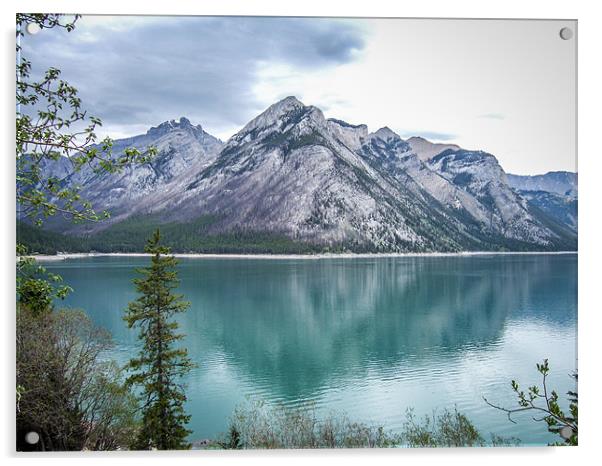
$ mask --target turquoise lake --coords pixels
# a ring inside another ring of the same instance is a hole
[[[526,387],[540,381],[534,365],[548,357],[551,368],[549,386],[557,389],[564,402],[566,390],[576,389],[569,375],[577,368],[577,254],[546,255],[518,255],[436,256],[304,259],[181,259],[179,265],[180,291],[192,305],[179,320],[191,358],[199,365],[186,379],[191,440],[212,438],[227,430],[228,418],[236,405],[248,398],[293,406],[315,406],[319,413],[343,410],[351,418],[401,430],[408,406],[420,416],[455,407],[467,415],[488,439],[489,433],[520,438],[523,445],[542,445],[557,439],[528,415],[516,416],[517,424],[510,423],[505,414],[488,406],[482,398],[507,406],[516,405],[509,383],[513,378]],[[121,317],[128,302],[137,297],[131,280],[136,276],[135,269],[149,263],[145,257],[97,257],[46,263],[48,269],[60,274],[75,291],[59,305],[84,309],[97,324],[110,330],[116,345],[109,356],[123,363],[137,351],[136,332],[128,330]]]

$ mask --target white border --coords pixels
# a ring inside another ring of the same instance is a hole
[[[305,0],[291,4],[283,0],[243,0],[158,2],[119,0],[106,0],[93,2],[44,0],[2,1],[3,67],[2,75],[4,102],[0,123],[4,153],[2,157],[2,209],[0,218],[5,219],[2,230],[2,297],[4,305],[2,374],[5,382],[0,385],[4,407],[0,427],[4,455],[11,464],[17,458],[14,452],[14,244],[14,171],[13,152],[14,122],[13,105],[14,15],[16,11],[39,12],[59,11],[64,12],[119,14],[154,14],[356,16],[579,19],[579,189],[580,193],[579,258],[579,351],[581,414],[580,446],[575,448],[467,449],[425,451],[346,451],[226,452],[123,454],[84,455],[90,464],[100,464],[109,460],[114,464],[138,461],[153,464],[163,464],[171,459],[181,463],[222,463],[237,460],[251,465],[320,463],[347,464],[363,464],[370,460],[384,464],[417,463],[477,465],[501,465],[545,462],[549,464],[588,464],[594,457],[600,436],[600,403],[596,395],[601,388],[598,342],[602,328],[599,292],[600,239],[602,208],[602,169],[600,161],[601,115],[600,84],[602,80],[600,60],[600,17],[595,1],[565,0],[500,0],[496,2],[472,0],[408,0],[396,3],[384,0],[357,1],[347,0]],[[51,454],[37,457],[49,464],[81,463],[82,455]],[[37,458],[31,456],[23,457],[28,462]]]

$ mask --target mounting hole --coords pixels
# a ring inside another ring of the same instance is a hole
[[[559,432],[560,436],[564,439],[570,439],[573,434],[573,429],[569,426],[565,426],[561,428]]]
[[[572,38],[573,36],[573,32],[570,28],[566,27],[565,27],[561,29],[559,33],[560,37],[564,40],[568,40]]]
[[[33,431],[29,432],[25,435],[25,440],[28,444],[33,445],[37,444],[39,442],[40,438],[38,433]]]
[[[28,34],[33,35],[37,34],[41,29],[38,23],[28,23],[26,26],[26,30]]]

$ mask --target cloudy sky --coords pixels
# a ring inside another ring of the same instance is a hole
[[[387,125],[403,137],[418,135],[437,142],[453,142],[470,149],[481,149],[496,155],[508,173],[538,174],[553,170],[576,170],[575,143],[575,40],[560,40],[559,30],[566,26],[576,29],[570,21],[499,21],[364,19],[149,17],[86,16],[79,20],[74,31],[45,30],[23,39],[24,55],[32,61],[35,72],[53,66],[62,70],[63,77],[79,89],[86,109],[103,120],[102,136],[122,137],[139,134],[163,121],[184,116],[224,140],[240,129],[244,124],[274,102],[289,95],[322,109],[327,117],[339,118],[354,124],[366,123],[371,131]]]

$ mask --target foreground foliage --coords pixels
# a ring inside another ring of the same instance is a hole
[[[426,416],[421,420],[415,416],[413,410],[408,410],[403,432],[401,436],[404,443],[411,447],[472,447],[495,446],[514,446],[520,443],[519,439],[502,437],[492,434],[489,443],[467,417],[456,409],[452,410],[445,409],[442,413]]]
[[[135,417],[135,400],[120,382],[120,372],[115,364],[103,360],[102,353],[110,347],[110,340],[107,332],[93,325],[82,311],[67,310],[39,312],[20,304],[17,310],[17,359],[16,363],[17,393],[16,419],[17,429],[17,450],[37,449],[42,450],[110,450],[128,448],[131,437],[136,433],[138,426]],[[23,439],[28,432],[37,432],[41,438],[35,446],[27,445]]]
[[[516,439],[492,435],[488,443],[466,416],[456,410],[445,410],[441,413],[419,419],[409,409],[402,433],[395,433],[383,427],[350,420],[345,413],[330,412],[326,417],[319,417],[313,407],[306,408],[274,407],[260,401],[244,403],[236,408],[230,420],[229,432],[216,442],[214,446],[227,449],[300,449],[333,448],[376,448],[399,447],[459,447],[512,446],[521,443]]]
[[[184,336],[177,333],[178,323],[172,320],[173,316],[184,311],[189,307],[189,303],[183,301],[181,296],[173,293],[178,283],[175,258],[169,255],[169,248],[162,246],[158,229],[148,242],[145,252],[152,254],[151,265],[138,271],[144,277],[133,280],[140,296],[130,304],[124,318],[130,328],[135,327],[139,328],[139,338],[142,342],[142,348],[137,358],[131,359],[127,367],[131,374],[126,381],[128,385],[138,386],[141,390],[140,398],[142,414],[142,427],[133,446],[136,449],[157,449],[162,450],[191,448],[186,439],[190,431],[184,427],[191,417],[185,414],[183,406],[186,400],[184,388],[180,384],[181,377],[191,369],[192,365],[185,348],[180,348],[175,345]]]
[[[52,450],[111,449],[127,447],[131,433],[136,428],[132,405],[133,399],[120,383],[120,374],[115,364],[102,362],[101,355],[110,343],[106,333],[95,327],[83,313],[72,311],[54,311],[52,302],[65,297],[71,289],[63,284],[60,276],[48,272],[30,257],[17,230],[17,388],[17,448]],[[26,26],[32,24],[44,30],[59,28],[71,32],[80,15],[40,14],[17,13],[16,18],[16,187],[17,217],[38,226],[49,217],[61,215],[75,222],[87,220],[96,221],[108,215],[96,213],[90,203],[81,198],[78,187],[66,188],[59,178],[51,176],[53,166],[64,167],[65,178],[87,166],[98,174],[113,173],[132,163],[146,162],[156,151],[151,147],[143,153],[130,148],[117,158],[111,154],[112,141],[107,138],[97,145],[96,128],[102,124],[98,118],[87,116],[76,88],[60,78],[61,71],[56,68],[36,70],[22,52],[21,42]],[[32,446],[24,443],[24,436],[29,430],[40,434],[39,442]]]
[[[314,408],[296,409],[281,407],[271,407],[262,402],[256,401],[237,407],[231,417],[229,433],[217,443],[223,448],[234,449],[333,448],[362,448],[391,447],[398,443],[398,437],[381,427],[352,421],[344,414],[331,413],[327,417],[319,419]]]
[[[51,310],[53,299],[63,299],[72,289],[68,286],[64,285],[60,276],[49,272],[31,257],[26,256],[26,248],[22,245],[17,243],[16,292],[17,290],[17,300],[20,305],[24,306],[37,316]]]
[[[145,163],[157,153],[155,148],[147,148],[142,152],[135,148],[129,148],[117,157],[111,153],[113,141],[107,137],[98,144],[95,132],[102,123],[99,118],[86,114],[76,88],[60,78],[61,70],[52,67],[43,72],[33,73],[31,62],[23,55],[20,43],[27,25],[34,24],[43,30],[58,28],[73,31],[80,15],[69,17],[58,14],[29,14],[17,13],[16,18],[17,55],[16,74],[16,169],[18,216],[29,220],[39,225],[48,217],[61,214],[75,221],[91,220],[95,221],[108,216],[108,211],[98,215],[89,202],[81,198],[78,187],[66,187],[63,182],[66,177],[88,166],[99,174],[116,172],[133,163]],[[52,165],[61,166],[60,161],[67,161],[70,167],[62,178],[48,175]]]
[[[535,386],[528,387],[526,393],[514,379],[511,383],[512,389],[518,399],[518,408],[508,408],[495,405],[486,400],[489,405],[506,413],[510,422],[515,422],[512,418],[513,414],[521,412],[533,412],[537,414],[533,419],[547,424],[549,432],[559,435],[563,441],[554,443],[555,446],[565,445],[578,446],[578,391],[571,391],[567,392],[569,405],[568,412],[560,408],[558,392],[547,387],[547,380],[550,370],[548,360],[546,359],[540,364],[536,364],[537,371],[542,375],[542,387]],[[577,382],[578,377],[576,372],[570,376]]]

